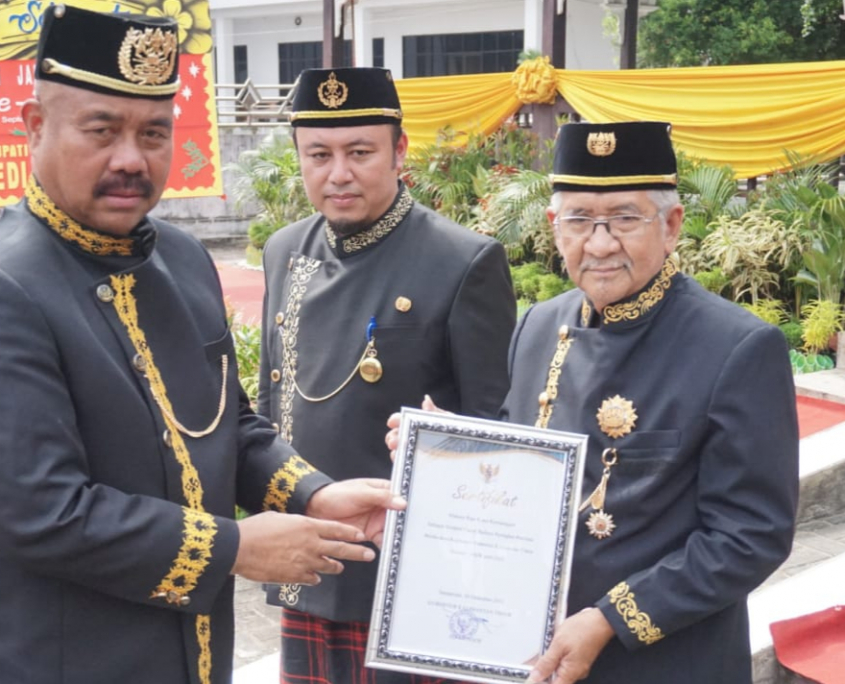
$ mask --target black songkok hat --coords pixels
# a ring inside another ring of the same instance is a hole
[[[60,4],[48,7],[44,12],[36,63],[36,78],[110,95],[154,99],[171,99],[178,89],[178,27],[174,19],[136,14],[105,14]]]
[[[402,119],[401,107],[391,72],[386,68],[360,68],[307,69],[300,74],[292,103],[291,125],[295,126],[312,127],[340,127],[382,124],[400,124]]]
[[[581,123],[564,124],[559,130],[555,143],[552,181],[554,191],[609,192],[627,190],[672,189],[677,188],[677,163],[670,136],[671,125],[664,122],[624,122],[603,124]]]

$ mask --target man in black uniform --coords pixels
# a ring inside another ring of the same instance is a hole
[[[314,582],[343,568],[336,559],[367,560],[375,555],[358,541],[376,539],[383,521],[377,508],[391,499],[385,480],[333,484],[279,439],[269,422],[253,413],[238,383],[234,350],[215,267],[200,243],[173,227],[146,216],[164,190],[172,155],[173,96],[177,89],[178,27],[174,21],[136,15],[96,13],[56,4],[45,10],[38,51],[35,97],[22,106],[34,170],[23,201],[0,216],[0,623],[0,681],[19,684],[230,684],[233,638],[233,573],[259,581]],[[233,520],[236,503],[258,514],[239,523]],[[299,513],[344,520],[353,525],[281,513]]]
[[[683,207],[678,203],[676,165],[667,123],[636,122],[611,124],[569,124],[561,128],[556,142],[554,192],[549,213],[557,246],[578,289],[532,307],[518,324],[510,350],[511,388],[502,410],[502,420],[589,434],[580,522],[575,544],[567,617],[529,680],[538,682],[555,673],[555,682],[679,684],[751,684],[751,669],[746,598],[789,554],[797,499],[798,439],[794,389],[784,335],[737,306],[705,291],[692,279],[680,273],[671,257],[682,225]],[[395,449],[395,433],[387,441]]]
[[[445,407],[471,415],[494,416],[507,390],[507,347],[514,323],[515,303],[505,253],[500,243],[457,225],[414,202],[399,177],[409,141],[401,128],[401,108],[389,70],[356,68],[303,71],[293,103],[292,123],[308,197],[320,213],[277,232],[266,244],[264,260],[266,283],[259,410],[280,426],[282,436],[315,465],[334,478],[388,476],[392,466],[384,442],[384,420],[403,405],[417,405],[427,393]],[[267,599],[283,606],[283,681],[340,682],[411,682],[410,676],[364,669],[362,660],[375,584],[375,566],[349,568],[342,578],[328,578],[316,588],[291,585],[270,588]]]

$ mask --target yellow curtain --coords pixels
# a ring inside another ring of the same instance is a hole
[[[600,122],[632,120],[658,120],[673,123],[673,140],[679,150],[717,165],[730,165],[738,177],[753,177],[789,167],[787,152],[824,162],[845,154],[845,61],[668,69],[597,71],[556,70],[558,91],[585,120]],[[520,104],[511,73],[404,80],[396,82],[406,115],[405,122],[413,147],[430,143],[436,138],[437,130],[448,125],[457,131],[489,133],[518,110]]]

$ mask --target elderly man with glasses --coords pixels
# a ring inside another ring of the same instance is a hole
[[[530,308],[519,323],[510,347],[511,388],[499,415],[503,420],[589,435],[566,618],[528,680],[536,683],[550,676],[555,683],[750,684],[752,679],[746,598],[790,553],[797,497],[798,440],[794,388],[783,334],[729,301],[707,292],[679,270],[672,258],[685,214],[678,198],[676,161],[666,122],[613,123],[563,125],[556,140],[554,191],[548,214],[566,269],[578,288]]]

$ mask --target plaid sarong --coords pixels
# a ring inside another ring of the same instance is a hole
[[[369,624],[365,622],[334,622],[296,611],[283,608],[281,622],[282,647],[280,684],[461,684],[457,681],[368,668],[364,667],[366,645],[368,636]]]

